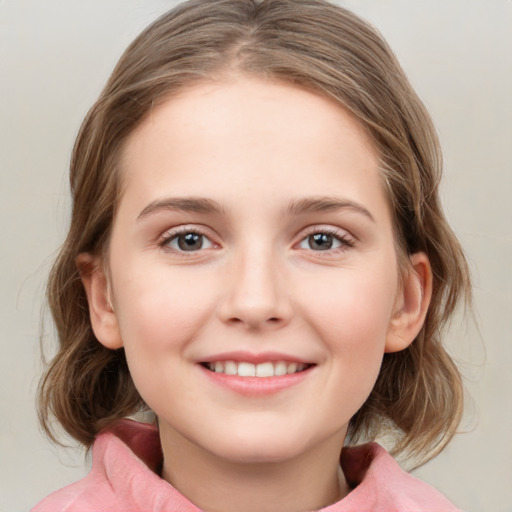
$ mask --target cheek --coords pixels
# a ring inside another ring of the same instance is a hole
[[[308,315],[310,323],[318,328],[330,333],[329,338],[337,338],[343,341],[342,345],[346,348],[353,344],[359,346],[363,343],[378,344],[384,342],[394,306],[398,282],[397,273],[393,266],[381,269],[370,266],[366,268],[341,269],[337,272],[333,272],[326,281],[322,293],[302,293],[303,297],[308,298],[303,303],[304,312]],[[305,285],[309,290],[314,289],[313,282]],[[316,281],[316,290],[320,289]]]
[[[131,271],[129,279],[120,279],[115,282],[116,305],[121,336],[132,376],[140,392],[144,394],[139,384],[146,386],[151,384],[154,376],[170,373],[162,366],[172,364],[181,364],[180,356],[186,352],[188,344],[193,341],[201,328],[206,322],[216,302],[206,283],[199,279],[191,279],[182,273],[174,272],[168,267],[159,269],[155,266],[148,272]]]
[[[330,300],[325,297],[311,304],[310,310],[316,319],[315,324],[319,339],[322,339],[329,354],[330,371],[326,373],[325,389],[331,390],[330,394],[326,393],[323,399],[323,408],[334,425],[342,423],[346,424],[367,399],[373,388],[380,372],[392,306],[392,295],[389,291],[395,288],[385,283],[376,287],[374,279],[356,279],[358,285],[350,286],[351,281],[347,280],[331,294]]]
[[[138,272],[134,269],[129,273],[130,278],[116,280],[116,301],[119,305],[120,314],[119,318],[123,339],[127,341],[133,338],[147,346],[161,342],[166,344],[172,339],[176,339],[177,335],[185,340],[194,334],[194,330],[200,325],[201,317],[207,315],[215,301],[213,296],[214,292],[213,287],[208,285],[212,280],[204,279],[196,272],[180,272],[169,266],[148,264],[149,271]]]
[[[391,266],[380,271],[377,267],[362,269],[343,269],[331,278],[327,292],[313,296],[304,304],[303,309],[308,316],[308,324],[314,328],[319,339],[323,341],[337,368],[333,375],[347,383],[352,382],[355,390],[358,385],[370,391],[378,375],[384,351],[389,326],[393,311],[397,288],[397,275]]]

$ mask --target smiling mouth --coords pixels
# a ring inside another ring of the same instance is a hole
[[[212,372],[242,377],[275,377],[299,373],[304,371],[313,366],[312,364],[282,361],[270,362],[266,362],[255,364],[248,362],[224,361],[217,361],[213,362],[205,362],[200,364]]]

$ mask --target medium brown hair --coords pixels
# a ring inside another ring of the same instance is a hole
[[[463,389],[459,372],[440,342],[443,328],[453,313],[460,298],[470,299],[470,282],[466,259],[442,212],[438,192],[442,164],[438,140],[429,116],[391,51],[377,31],[349,11],[322,0],[193,0],[183,3],[154,22],[125,51],[100,96],[84,120],[73,149],[70,178],[73,206],[69,233],[49,277],[48,296],[60,343],[58,352],[41,380],[39,399],[40,420],[47,433],[52,434],[50,419],[53,415],[69,434],[88,447],[98,432],[116,420],[145,408],[130,376],[123,349],[109,350],[96,340],[90,323],[87,300],[76,265],[78,253],[105,254],[121,190],[120,152],[126,139],[154,106],[198,81],[217,79],[231,72],[245,73],[294,84],[330,98],[352,113],[366,130],[379,155],[383,181],[394,217],[399,261],[406,266],[409,254],[422,250],[427,254],[433,269],[433,295],[424,326],[414,342],[404,351],[384,355],[381,371],[371,395],[350,422],[349,443],[375,438],[388,427],[399,434],[395,450],[424,460],[441,449],[453,435],[461,418]]]

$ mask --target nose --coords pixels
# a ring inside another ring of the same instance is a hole
[[[226,291],[219,305],[219,316],[223,322],[239,326],[251,331],[277,329],[289,323],[292,316],[292,306],[289,288],[286,285],[284,274],[277,258],[273,255],[271,250],[263,248],[259,251],[253,250],[237,256],[226,277],[227,286]]]

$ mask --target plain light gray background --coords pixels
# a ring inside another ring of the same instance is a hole
[[[364,16],[384,33],[431,113],[441,136],[446,164],[443,194],[447,214],[468,253],[474,275],[476,307],[480,324],[480,336],[475,328],[454,321],[448,343],[467,377],[466,384],[472,399],[462,427],[465,431],[439,457],[416,473],[437,487],[467,512],[512,511],[512,239],[512,1],[506,0],[349,0],[342,3]],[[66,232],[68,211],[67,168],[72,143],[84,114],[96,97],[121,52],[145,25],[178,2],[159,0],[0,0],[0,312],[1,316],[0,403],[0,512],[24,511],[52,491],[80,477],[86,470],[81,451],[55,449],[39,432],[33,400],[41,367],[38,336],[45,277],[52,259]]]

